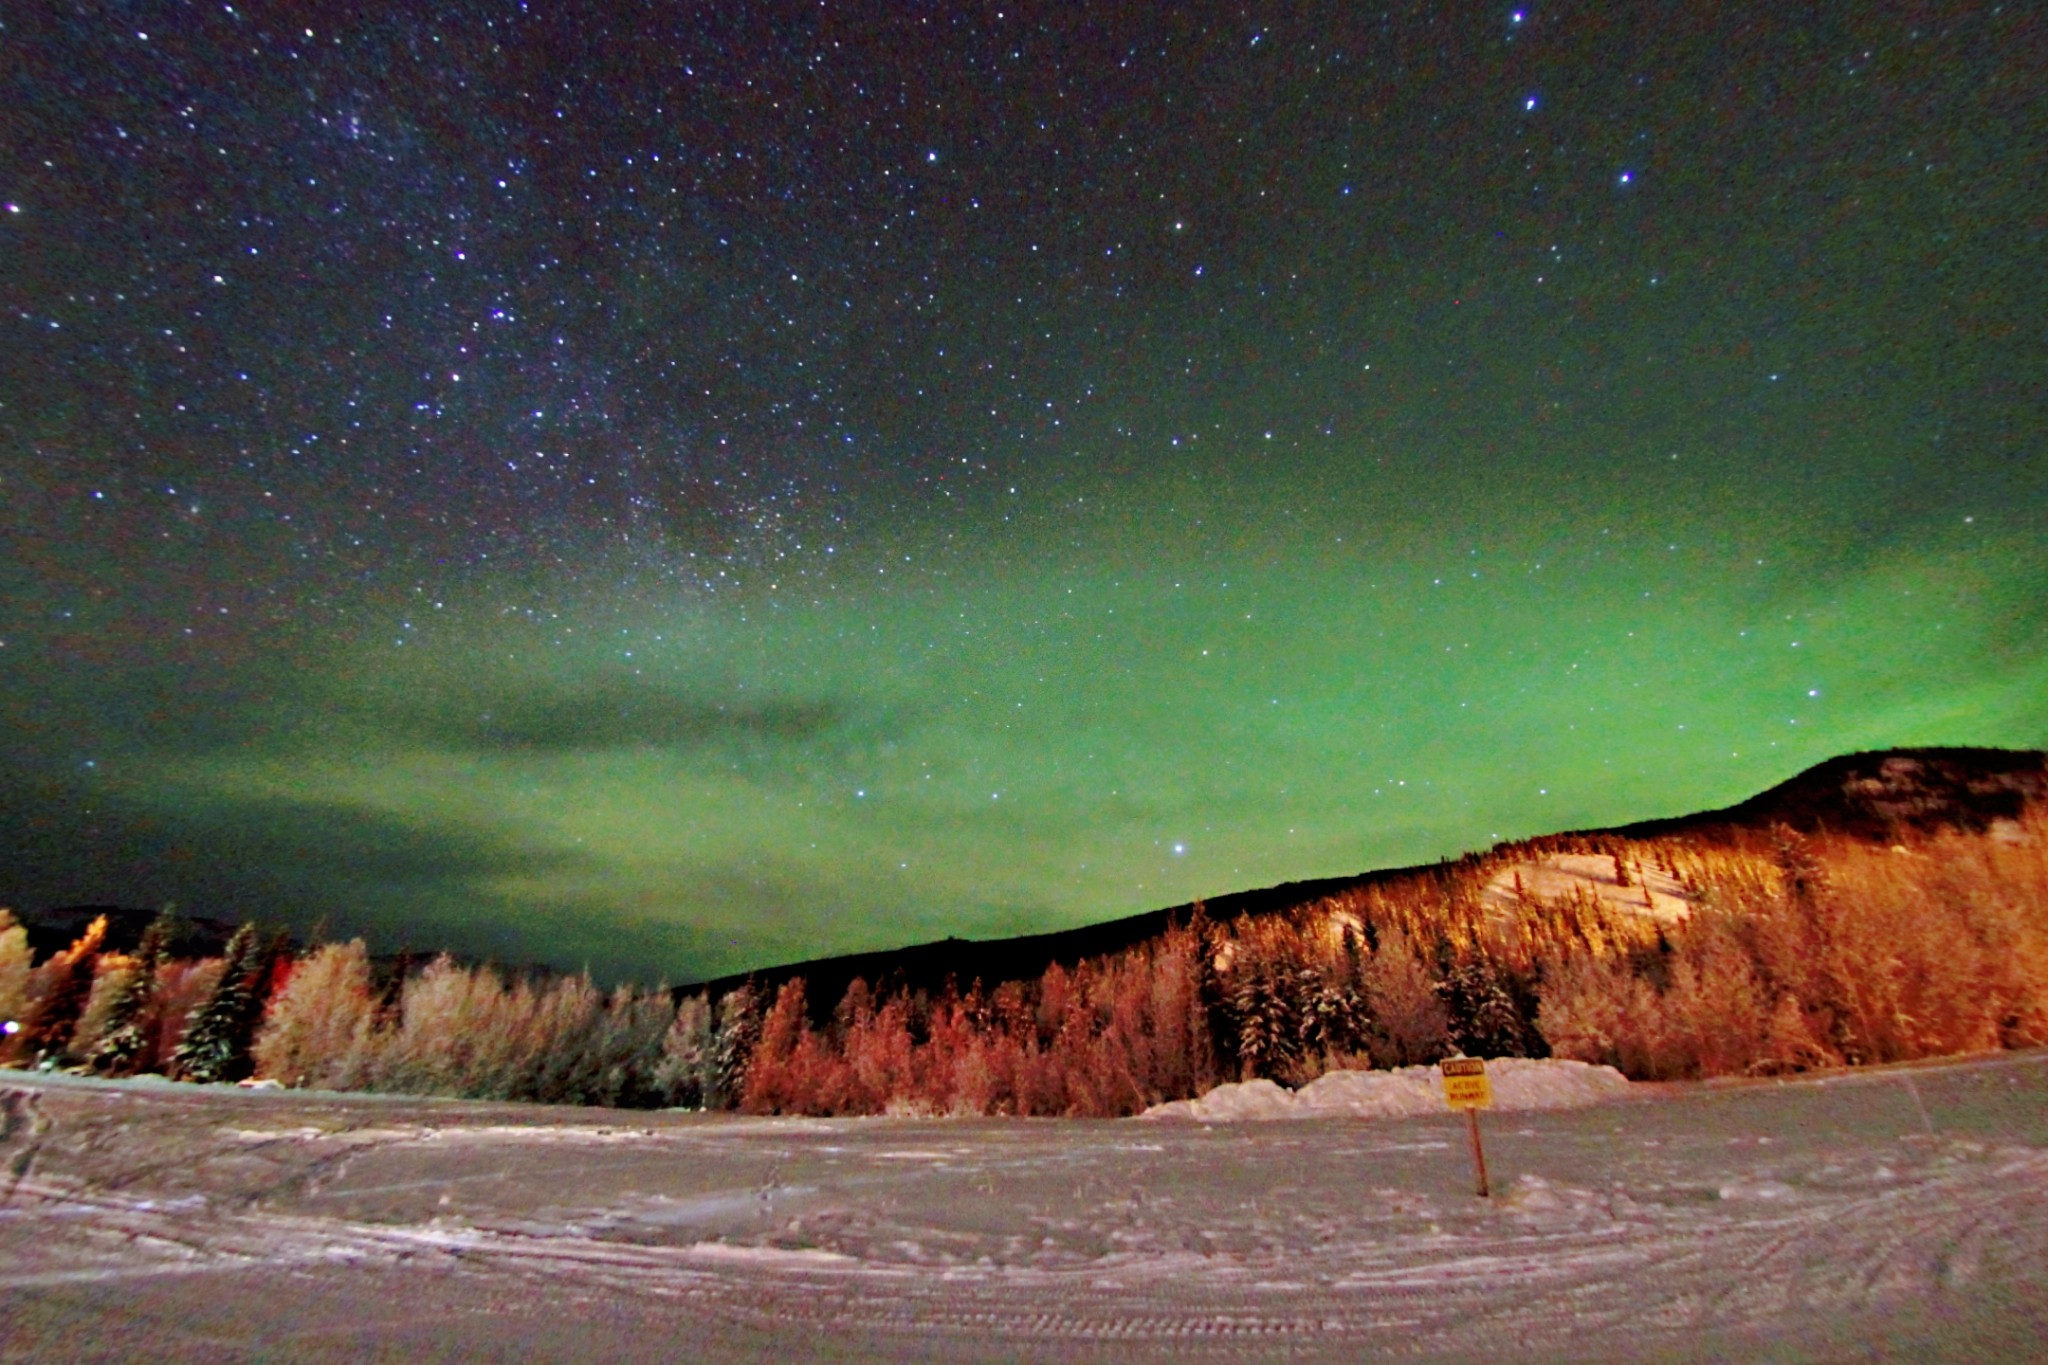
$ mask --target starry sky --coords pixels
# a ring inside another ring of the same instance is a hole
[[[1226,891],[1453,855],[1503,838],[1723,805],[1840,751],[1919,742],[2041,746],[2048,736],[2044,14],[2022,5],[531,4],[25,4],[0,17],[0,904],[146,904],[631,977],[682,981],[833,952],[1074,926]]]

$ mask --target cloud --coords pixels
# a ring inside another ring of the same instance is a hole
[[[318,796],[247,795],[168,782],[132,759],[115,761],[98,777],[57,778],[47,771],[0,773],[0,842],[12,851],[12,887],[32,903],[148,906],[173,901],[195,912],[308,930],[323,921],[340,931],[372,933],[380,950],[404,944],[488,954],[532,948],[517,930],[517,907],[493,888],[512,879],[571,877],[590,860],[575,849],[541,845],[459,820],[423,819]]]
[[[561,753],[641,747],[697,749],[735,740],[784,744],[808,744],[844,719],[847,709],[837,702],[788,698],[755,700],[708,700],[665,690],[635,679],[596,679],[560,683],[541,681],[519,690],[503,689],[423,696],[416,693],[383,697],[370,706],[364,719],[390,737],[452,751]]]

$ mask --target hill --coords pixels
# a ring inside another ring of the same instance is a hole
[[[1635,822],[1606,832],[1630,838],[1645,839],[1677,835],[1697,836],[1786,825],[1804,834],[1834,832],[1877,841],[1890,841],[1903,832],[1932,833],[1946,828],[1984,834],[2003,821],[2017,821],[2028,806],[2048,799],[2048,755],[2041,751],[1961,747],[1929,747],[1854,753],[1830,759],[1735,805],[1692,815]]]
[[[1804,834],[1831,832],[1882,843],[1906,831],[1925,834],[1949,828],[1982,834],[2048,800],[2048,751],[1966,747],[1923,747],[1853,753],[1829,759],[1731,807],[1509,842],[1491,851],[1509,861],[1520,851],[1541,846],[1597,845],[1612,838],[1719,843],[1785,826]],[[769,993],[789,978],[804,977],[814,1009],[829,1008],[855,979],[914,992],[942,990],[948,981],[964,986],[978,980],[986,987],[1037,978],[1054,962],[1064,966],[1134,947],[1193,917],[1194,902],[1067,930],[993,940],[948,939],[900,948],[797,962],[716,979],[699,986],[714,998],[746,982]],[[1394,885],[1437,870],[1440,864],[1375,870],[1230,893],[1201,902],[1212,921],[1267,915],[1378,885]]]
[[[1985,834],[2019,818],[2029,806],[2048,802],[2048,752],[1977,747],[1922,747],[1853,753],[1826,760],[1731,807],[1503,843],[1489,852],[1505,866],[1532,849],[1597,848],[1610,838],[1720,844],[1786,826],[1803,834],[1834,833],[1877,842],[1949,829]],[[1038,978],[1054,962],[1064,966],[1133,948],[1192,918],[1196,904],[1186,903],[1071,929],[992,940],[954,939],[783,964],[695,984],[714,998],[747,981],[770,993],[789,978],[804,977],[814,1009],[828,1009],[855,979],[912,992],[942,990],[947,983],[995,985]],[[1217,921],[1272,915],[1322,900],[1431,875],[1446,863],[1371,870],[1228,893],[1201,902],[1208,917]],[[38,961],[70,943],[100,914],[109,918],[108,948],[131,950],[156,911],[118,906],[71,906],[14,912]],[[174,956],[217,955],[237,925],[233,921],[180,913],[174,920]],[[375,960],[387,971],[401,959],[386,953]]]

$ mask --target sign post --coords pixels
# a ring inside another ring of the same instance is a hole
[[[1440,1061],[1440,1068],[1447,1106],[1466,1111],[1470,1141],[1477,1174],[1477,1195],[1489,1198],[1490,1190],[1477,1117],[1478,1110],[1492,1105],[1490,1082],[1486,1075],[1483,1060],[1459,1056]]]

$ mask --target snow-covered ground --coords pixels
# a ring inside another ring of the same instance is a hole
[[[1610,911],[1644,916],[1671,924],[1685,919],[1692,910],[1695,895],[1678,878],[1653,866],[1636,866],[1626,885],[1620,879],[1612,856],[1585,854],[1555,854],[1509,866],[1493,876],[1482,894],[1485,902],[1496,910],[1523,913],[1531,903],[1553,903],[1584,895]]]
[[[1311,1117],[1280,1123],[748,1119],[77,1082],[0,1073],[0,1359],[469,1358],[1355,1359],[1378,1353],[1430,1359],[2039,1359],[2048,1336],[2048,1052],[1778,1083],[1630,1089],[1625,1097],[1569,1109],[1497,1111],[1483,1121],[1497,1198],[1474,1198],[1462,1116]]]

